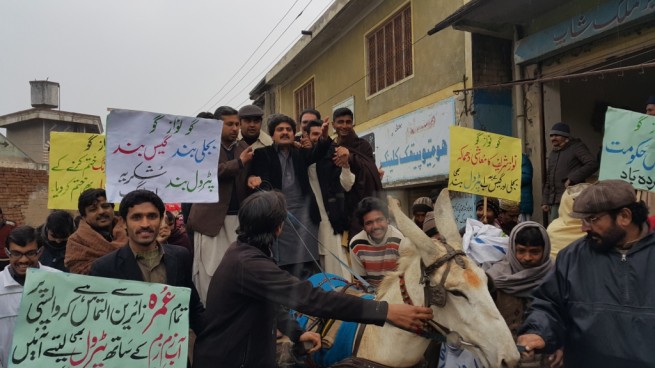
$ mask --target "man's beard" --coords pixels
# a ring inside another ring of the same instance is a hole
[[[517,222],[515,221],[509,221],[507,222],[499,224],[501,225],[501,228],[506,235],[509,235],[513,229],[517,224]]]
[[[618,245],[624,238],[627,232],[618,226],[615,225],[607,231],[605,235],[601,235],[597,233],[592,231],[588,231],[586,238],[591,246],[596,250],[602,252],[607,252]]]

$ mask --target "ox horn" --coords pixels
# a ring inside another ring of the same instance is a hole
[[[438,230],[439,234],[445,238],[447,243],[454,247],[454,248],[461,249],[462,245],[462,239],[457,226],[453,209],[448,189],[443,189],[440,193],[434,207],[435,223]]]

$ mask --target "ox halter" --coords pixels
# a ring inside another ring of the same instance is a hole
[[[421,258],[421,276],[420,283],[424,285],[425,305],[429,307],[432,305],[442,308],[446,305],[447,299],[447,291],[445,287],[445,283],[449,274],[453,261],[463,269],[467,269],[466,262],[461,258],[467,255],[461,250],[456,250],[451,246],[444,242],[446,250],[446,254],[440,257],[431,264],[426,267]],[[421,329],[412,332],[426,338],[433,339],[441,342],[445,342],[452,347],[459,348],[464,345],[465,346],[475,347],[474,344],[464,341],[459,333],[453,331],[431,319],[427,322],[432,331],[428,331]],[[407,291],[403,273],[399,277],[400,289],[404,304],[414,305],[412,300]],[[430,281],[430,276],[445,264],[445,268],[439,284],[433,285]]]

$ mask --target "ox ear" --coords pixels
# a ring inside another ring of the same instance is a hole
[[[443,189],[440,193],[434,207],[435,223],[439,233],[441,235],[445,238],[448,244],[457,249],[461,249],[462,245],[462,239],[457,226],[453,209],[448,189]]]
[[[399,231],[417,247],[421,255],[425,258],[425,262],[430,261],[430,257],[434,254],[435,250],[434,244],[431,238],[430,238],[400,209],[398,200],[390,196],[387,197],[390,213],[394,218]]]

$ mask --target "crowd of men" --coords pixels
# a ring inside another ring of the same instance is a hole
[[[263,110],[251,104],[237,110],[226,105],[198,117],[223,120],[218,170],[220,202],[183,205],[183,225],[154,192],[136,189],[123,197],[118,214],[102,188],[88,189],[78,197],[79,219],[59,210],[51,212],[44,224],[36,228],[16,225],[4,219],[0,209],[0,257],[8,264],[0,273],[0,367],[6,367],[27,268],[189,287],[192,291],[189,308],[190,326],[197,336],[194,367],[274,366],[275,338],[283,333],[296,342],[310,342],[312,352],[320,347],[320,335],[300,330],[279,305],[312,314],[381,325],[387,322],[409,329],[419,328],[434,313],[430,308],[388,304],[320,291],[304,280],[321,270],[353,281],[352,271],[373,291],[388,272],[395,270],[405,236],[394,226],[382,196],[382,171],[377,168],[370,144],[355,134],[352,110],[341,108],[324,120],[316,109],[303,111],[297,121],[286,115],[272,114],[263,128]],[[510,239],[506,257],[492,264],[482,264],[491,280],[489,289],[518,344],[524,348],[524,365],[583,367],[654,366],[655,354],[646,344],[655,339],[655,298],[648,292],[655,279],[648,266],[655,261],[655,237],[648,225],[648,210],[629,183],[616,180],[582,183],[599,167],[582,142],[571,139],[568,124],[557,123],[550,132],[552,146],[542,209],[554,219],[548,229],[530,220],[521,203],[491,199],[476,203],[478,221],[501,230]],[[410,207],[415,224],[431,237],[439,238],[434,209],[436,196],[418,198]],[[608,344],[598,336],[620,336],[620,343]],[[561,249],[555,263],[549,254],[555,243]],[[258,347],[258,352],[250,352],[248,347]],[[330,139],[330,126],[336,135]]]

